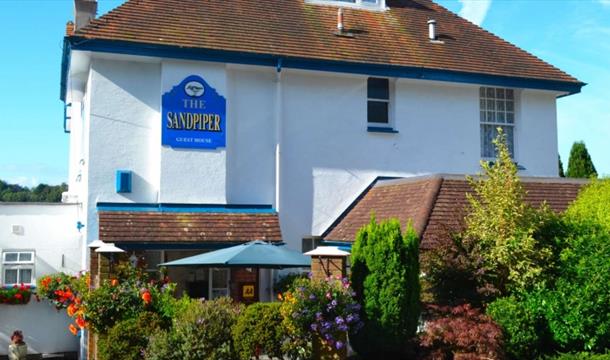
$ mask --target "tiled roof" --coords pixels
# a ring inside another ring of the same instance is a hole
[[[254,240],[281,241],[281,233],[277,213],[184,213],[162,212],[114,211],[99,211],[99,236],[102,241],[126,243],[130,242],[147,243],[192,243],[199,242],[222,243],[238,243]]]
[[[75,36],[90,39],[116,40],[145,44],[166,45],[188,48],[230,51],[245,54],[262,54],[298,58],[421,68],[532,79],[538,79],[581,84],[577,79],[460,17],[429,0],[387,0],[388,11],[371,11],[348,8],[344,9],[345,28],[353,33],[353,37],[336,36],[337,7],[308,4],[303,0],[130,0],[76,32]],[[427,22],[430,18],[437,20],[437,33],[444,44],[433,44],[428,39]]]
[[[370,215],[373,211],[378,220],[398,218],[404,226],[410,219],[421,238],[422,249],[431,248],[436,243],[445,239],[451,234],[462,229],[464,216],[468,205],[466,194],[473,191],[464,176],[449,175],[445,176],[439,175],[377,182],[365,192],[323,235],[324,239],[334,241],[353,241],[358,230],[370,221]],[[563,212],[577,196],[580,189],[586,182],[577,180],[534,178],[525,178],[521,180],[527,193],[525,201],[536,207],[545,202],[556,212]]]

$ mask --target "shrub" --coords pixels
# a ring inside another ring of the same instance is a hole
[[[552,342],[548,324],[544,316],[544,311],[542,302],[545,298],[544,294],[529,295],[527,299],[519,299],[514,296],[498,299],[488,305],[487,309],[487,313],[503,330],[505,341],[505,350],[508,356],[514,359],[534,358],[552,350],[554,347]]]
[[[536,210],[524,202],[525,192],[518,176],[518,171],[506,143],[506,137],[499,128],[499,135],[494,141],[498,155],[496,163],[490,164],[485,162],[481,164],[486,179],[475,180],[468,178],[475,194],[467,194],[470,209],[465,219],[466,227],[464,234],[465,241],[470,242],[474,258],[480,257],[483,261],[481,269],[492,276],[493,284],[500,296],[508,291],[522,291],[544,284],[546,275],[552,256],[553,250],[549,245],[539,241],[533,236],[553,212],[546,206]]]
[[[191,301],[184,311],[173,320],[173,325],[170,330],[158,332],[153,335],[144,357],[151,360],[196,360],[200,359],[221,360],[229,360],[235,358],[231,331],[244,307],[235,303],[229,298],[219,298],[214,300],[204,301]]]
[[[607,308],[610,303],[610,249],[610,232],[592,227],[587,230],[588,233],[574,234],[568,241],[568,247],[561,252],[561,274],[553,290],[549,292],[546,315],[554,338],[565,351],[601,351],[610,348],[610,313]]]
[[[243,360],[248,360],[255,356],[257,357],[263,354],[273,357],[282,358],[282,345],[284,341],[285,333],[282,327],[282,316],[280,312],[281,303],[256,303],[247,307],[244,312],[240,315],[233,330],[233,341],[238,357]]]
[[[415,231],[409,223],[403,237],[401,233],[400,223],[394,219],[377,224],[373,216],[370,224],[362,228],[357,235],[352,251],[352,280],[358,301],[362,306],[361,315],[364,325],[361,331],[350,334],[353,340],[354,349],[363,356],[378,356],[382,354],[399,354],[405,350],[405,340],[415,336],[420,313],[419,295],[420,295],[418,250],[419,242]]]
[[[424,274],[422,278],[422,283],[430,298],[428,302],[444,305],[449,305],[453,306],[465,303],[469,303],[475,306],[480,306],[499,294],[494,284],[496,279],[484,267],[484,258],[473,249],[475,243],[464,241],[460,235],[454,235],[450,241],[442,241],[433,249],[422,253],[422,270]]]
[[[163,322],[159,316],[153,313],[147,312],[143,312],[138,318],[125,320],[117,323],[109,330],[107,335],[100,337],[98,343],[99,347],[99,351],[98,355],[101,360],[112,360],[116,359],[129,360],[138,360],[144,358],[144,351],[148,344],[148,339],[151,334],[162,327]]]
[[[147,274],[141,269],[136,268],[124,264],[117,269],[117,279],[103,281],[97,288],[85,293],[83,297],[84,315],[89,326],[97,333],[104,334],[118,322],[123,320],[136,318],[143,312],[151,312],[159,314],[164,321],[169,324],[174,313],[173,307],[176,301],[173,297],[175,284],[171,284],[166,281],[162,282],[149,281]]]
[[[321,340],[325,346],[340,350],[345,347],[346,336],[348,331],[356,332],[362,326],[358,312],[361,306],[354,300],[354,293],[347,279],[335,279],[331,278],[326,280],[306,279],[298,279],[293,284],[292,290],[283,295],[281,310],[286,330],[291,337],[289,344],[292,348],[297,348],[296,354],[289,352],[288,355],[305,357],[312,351],[308,343],[316,338]]]
[[[576,201],[570,206],[566,212],[566,219],[570,222],[587,226],[589,223],[593,222],[603,227],[606,231],[610,231],[610,179],[595,180],[591,183],[582,189]]]
[[[286,292],[290,290],[295,280],[300,279],[306,278],[308,274],[300,273],[290,273],[283,276],[276,281],[274,285],[274,292],[278,295]]]
[[[468,304],[454,307],[442,307],[429,305],[427,309],[427,315],[431,318],[425,325],[423,333],[420,337],[422,347],[432,354],[431,358],[438,359],[479,359],[483,358],[492,359],[498,359],[503,358],[502,343],[502,332],[499,326],[493,322],[490,318]]]
[[[585,352],[578,353],[572,353],[560,354],[553,356],[545,357],[544,360],[610,360],[610,354],[596,354]]]

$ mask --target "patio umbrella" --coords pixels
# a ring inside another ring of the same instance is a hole
[[[283,246],[277,246],[259,240],[255,240],[247,243],[230,247],[165,263],[158,266],[206,266],[229,267],[247,267],[272,268],[310,267],[310,258],[297,251],[291,250]]]

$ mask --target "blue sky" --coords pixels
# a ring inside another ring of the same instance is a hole
[[[571,144],[575,141],[584,140],[600,174],[610,175],[610,0],[438,0],[440,4],[478,24],[505,39],[536,55],[587,83],[581,94],[559,99],[558,104],[559,150],[566,167]],[[0,179],[31,186],[41,182],[55,184],[67,181],[68,136],[62,132],[63,106],[59,99],[59,84],[62,38],[65,31],[65,23],[72,18],[73,7],[72,0],[0,0],[0,42],[5,50],[0,59]],[[104,13],[120,4],[122,0],[99,0],[99,14]]]

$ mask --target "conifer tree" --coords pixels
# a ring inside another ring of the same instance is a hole
[[[361,315],[364,327],[357,332],[350,335],[354,349],[365,358],[375,358],[386,355],[390,358],[398,358],[405,349],[405,342],[416,334],[420,311],[419,252],[419,238],[410,223],[403,235],[399,220],[393,219],[377,223],[373,216],[371,222],[358,232],[351,256],[352,268],[351,279],[359,302],[362,306]]]
[[[597,177],[597,173],[594,165],[586,147],[583,141],[575,142],[572,147],[570,153],[566,175],[570,178],[586,178]]]
[[[558,153],[558,166],[559,174],[558,172],[559,177],[565,178],[564,168],[563,170],[563,164],[560,156]]]

